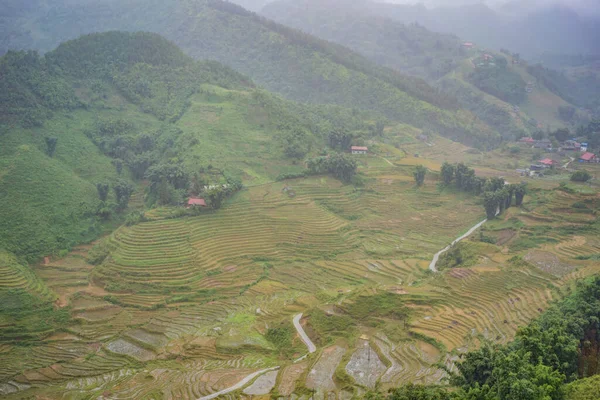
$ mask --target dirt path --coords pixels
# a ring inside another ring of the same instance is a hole
[[[569,165],[576,160],[574,159],[576,158],[570,157],[569,156],[570,160],[570,161],[566,163],[563,167],[563,169],[568,169]]]
[[[277,370],[281,367],[277,366],[278,367],[274,367],[258,371],[249,375],[236,384],[228,388],[224,389],[220,391],[207,396],[202,397],[196,400],[211,400],[215,398],[232,392],[241,389],[255,378],[259,376],[268,372]]]
[[[316,347],[312,341],[310,339],[303,329],[300,323],[303,314],[301,313],[297,315],[293,318],[293,323],[298,333],[303,341],[306,345],[308,349],[309,353],[313,353],[316,351]]]
[[[440,256],[444,253],[448,251],[452,246],[469,236],[484,224],[487,222],[487,218],[473,227],[466,233],[454,241],[448,246],[439,252],[435,254],[429,266],[429,269],[434,272],[438,272],[436,266]]]

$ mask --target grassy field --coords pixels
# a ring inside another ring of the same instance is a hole
[[[486,339],[504,344],[513,338],[516,331],[568,291],[573,280],[599,272],[600,266],[592,257],[600,251],[595,213],[598,209],[597,189],[571,184],[559,191],[558,179],[536,185],[534,180],[523,208],[513,208],[464,243],[478,256],[472,266],[453,268],[434,275],[426,269],[433,254],[483,218],[483,209],[476,198],[438,187],[433,173],[418,190],[410,178],[415,164],[423,163],[434,171],[444,159],[414,158],[415,149],[426,152],[430,145],[397,136],[404,144],[399,148],[380,146],[390,158],[361,157],[359,170],[366,184],[362,187],[349,186],[324,176],[258,185],[241,191],[219,211],[171,220],[169,208],[155,211],[151,221],[119,229],[94,245],[108,248],[109,256],[97,267],[85,261],[92,246],[79,247],[66,257],[35,267],[35,276],[8,260],[2,264],[3,288],[19,288],[46,296],[69,317],[60,328],[33,345],[0,344],[5,363],[0,369],[0,392],[10,399],[27,394],[56,398],[85,398],[90,391],[100,391],[113,398],[197,398],[227,388],[251,373],[272,366],[282,366],[274,388],[283,392],[315,390],[353,393],[358,382],[385,388],[408,382],[436,383],[446,376],[437,363],[452,367],[458,356]],[[302,323],[319,350],[302,363],[292,363],[307,351],[291,325],[292,317],[303,311]],[[354,371],[373,357],[379,359],[376,376],[363,381]],[[307,378],[310,369],[316,369],[317,377]],[[444,147],[437,137],[432,145]]]

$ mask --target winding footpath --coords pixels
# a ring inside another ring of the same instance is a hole
[[[278,370],[281,367],[277,366],[271,368],[260,370],[249,375],[236,384],[230,387],[209,395],[201,397],[196,400],[211,400],[223,395],[242,389],[244,387],[256,378],[270,371]],[[301,313],[293,317],[293,323],[298,333],[308,349],[309,353],[313,353],[316,351],[316,347],[305,332],[300,323],[303,314]],[[306,356],[300,359],[300,360],[306,357]]]
[[[476,225],[472,228],[466,233],[454,241],[448,246],[434,255],[433,259],[429,265],[429,269],[434,272],[438,272],[437,268],[436,266],[440,256],[444,253],[448,251],[452,246],[461,241],[469,236],[484,224],[488,221],[486,219]]]
[[[279,366],[261,370],[253,373],[249,375],[233,386],[227,388],[215,393],[202,397],[196,400],[211,400],[222,395],[224,395],[240,389],[249,383],[255,378],[268,372],[276,370],[280,368]]]
[[[316,351],[316,347],[312,341],[310,339],[303,329],[300,323],[303,314],[301,313],[294,317],[293,322],[294,325],[303,342],[304,342],[308,349],[309,353],[313,353]]]

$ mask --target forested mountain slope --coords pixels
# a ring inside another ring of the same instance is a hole
[[[414,23],[407,24],[370,12],[370,1],[326,0],[279,0],[268,4],[261,10],[261,14],[282,24],[296,28],[320,38],[341,44],[382,65],[428,80],[438,79],[457,67],[461,60],[468,58],[468,52],[462,46],[462,41],[454,35],[436,33]]]
[[[82,33],[115,29],[153,31],[171,39],[190,55],[202,59],[214,59],[250,76],[254,81],[268,89],[280,93],[293,100],[323,104],[333,104],[360,109],[374,110],[388,117],[440,133],[448,137],[483,146],[496,144],[499,134],[481,122],[470,113],[456,109],[456,99],[445,96],[421,80],[410,78],[375,64],[347,49],[282,26],[251,13],[236,5],[218,0],[151,1],[131,0],[117,2],[103,0],[95,3],[80,5],[60,2],[52,7],[31,12],[23,11],[18,25],[4,26],[1,30],[14,32],[4,46],[47,50],[58,42]],[[27,26],[30,31],[26,32],[20,26]]]
[[[196,62],[171,43],[155,34],[110,32],[90,35],[63,44],[43,57],[31,52],[9,52],[0,59],[0,247],[27,259],[32,259],[68,248],[75,243],[91,239],[98,235],[111,218],[123,211],[115,187],[119,185],[134,186],[144,179],[151,180],[146,195],[141,187],[135,196],[139,201],[166,203],[181,201],[190,180],[200,185],[234,180],[250,184],[272,181],[280,174],[302,171],[299,159],[324,147],[328,134],[333,127],[345,132],[369,131],[367,117],[361,113],[332,107],[310,107],[288,102],[256,88],[249,79],[216,62]],[[100,184],[111,188],[102,200]]]

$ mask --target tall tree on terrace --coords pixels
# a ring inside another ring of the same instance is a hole
[[[441,175],[442,181],[444,185],[449,185],[454,180],[455,170],[455,166],[447,162],[444,162],[441,168]]]
[[[525,196],[527,192],[526,185],[527,184],[521,183],[521,184],[515,186],[515,197],[516,201],[515,203],[517,207],[521,206],[523,202]]]
[[[499,204],[498,203],[498,197],[495,192],[484,192],[484,206],[486,213],[487,219],[490,220],[495,218],[497,213]]]
[[[424,183],[427,170],[424,166],[420,165],[418,165],[413,173],[414,178],[416,183],[419,187],[423,185]]]

